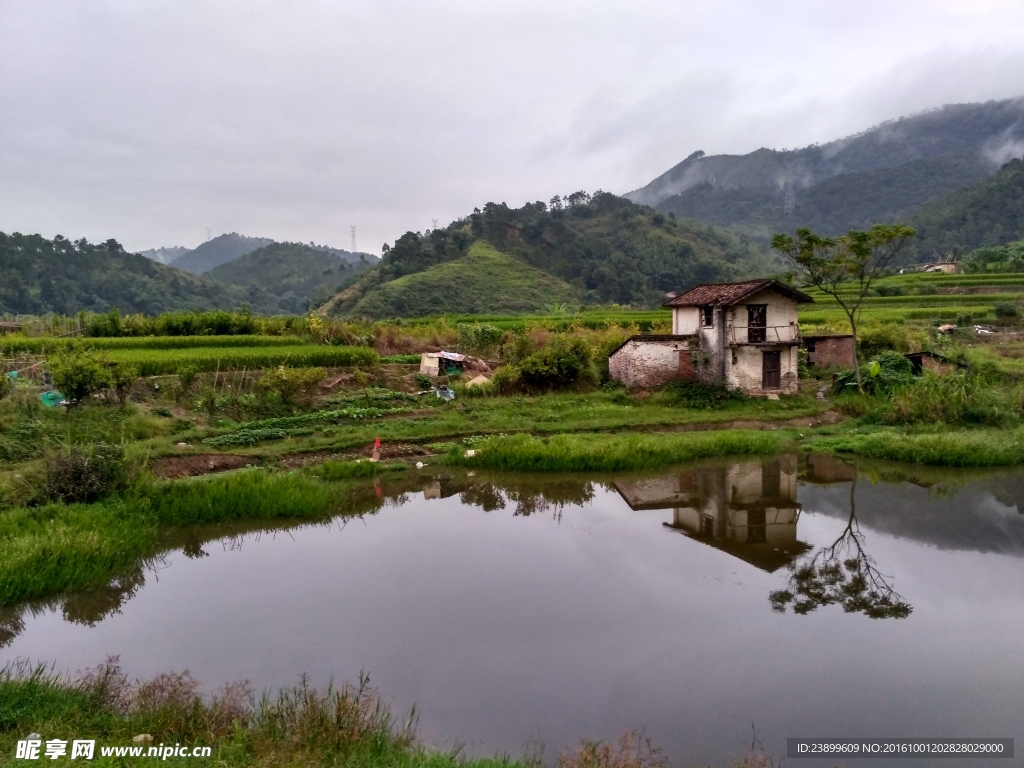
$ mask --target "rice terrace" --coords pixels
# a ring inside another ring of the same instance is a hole
[[[816,9],[829,33],[807,21],[808,2],[782,4],[778,29],[760,5],[742,1],[742,30],[718,10],[696,11],[612,4],[568,12],[556,6],[396,8],[219,4],[85,9],[61,1],[10,8],[11,29],[0,23],[0,55],[25,87],[0,86],[13,107],[0,158],[0,715],[0,764],[521,768],[821,767],[862,764],[1014,764],[1024,693],[1021,651],[1024,561],[1024,100],[997,77],[929,65],[927,103],[876,79],[853,80],[835,62],[881,61],[912,85],[928,53],[851,38],[842,8]],[[1009,7],[969,16],[937,2],[919,32],[952,58],[957,29],[997,38],[1011,70],[1021,14]],[[772,50],[755,33],[801,39],[822,83],[801,76],[793,52]],[[892,104],[931,104],[960,82],[975,100],[892,115]],[[54,39],[82,57],[72,82]],[[680,81],[651,63],[688,61]],[[766,148],[783,131],[793,149]],[[683,112],[650,111],[667,99]]]

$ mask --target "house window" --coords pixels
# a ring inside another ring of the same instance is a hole
[[[700,308],[701,318],[701,325],[705,328],[712,328],[714,325],[714,310],[713,306],[704,306]]]
[[[752,304],[747,306],[748,312],[748,343],[764,343],[766,340],[767,312],[767,305],[759,304],[756,305]]]

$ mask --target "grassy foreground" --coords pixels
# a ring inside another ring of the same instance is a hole
[[[455,750],[446,753],[429,750],[415,742],[416,712],[399,720],[364,678],[357,684],[316,690],[303,681],[295,687],[256,697],[246,685],[230,685],[208,698],[199,694],[199,684],[188,674],[162,674],[150,680],[131,682],[118,666],[115,658],[75,678],[24,664],[9,665],[0,672],[0,761],[15,756],[16,741],[34,731],[44,739],[96,739],[95,758],[88,764],[104,766],[145,764],[159,759],[101,756],[101,747],[131,746],[136,735],[150,734],[153,744],[211,747],[210,758],[169,757],[159,764],[176,765],[299,766],[342,765],[447,768],[454,765],[487,768],[514,764],[506,759],[463,760]],[[78,763],[66,759],[47,763]]]
[[[362,768],[541,768],[547,763],[562,768],[669,768],[668,758],[641,733],[626,730],[617,743],[581,740],[576,751],[560,753],[554,763],[544,762],[543,745],[516,759],[506,755],[470,759],[461,754],[461,745],[445,751],[423,745],[415,736],[418,718],[415,708],[404,717],[397,717],[364,675],[357,683],[316,689],[303,677],[296,686],[257,696],[247,684],[226,685],[210,697],[201,694],[199,683],[188,673],[165,673],[148,680],[131,681],[120,668],[116,656],[74,677],[55,673],[47,667],[18,662],[0,669],[0,762],[7,762],[16,752],[17,741],[35,732],[44,740],[61,739],[71,745],[74,739],[95,739],[94,758],[86,763],[99,766],[184,765],[313,767],[318,766],[347,766]],[[135,743],[143,747],[210,748],[207,757],[133,757],[102,755],[103,748],[130,747]],[[734,768],[771,768],[775,763],[764,752],[753,752],[732,764]],[[66,756],[46,764],[78,765]],[[152,740],[132,741],[144,735]]]

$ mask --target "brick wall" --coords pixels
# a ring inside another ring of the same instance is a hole
[[[690,351],[691,340],[668,337],[663,339],[632,339],[613,353],[609,359],[609,374],[611,379],[622,383],[629,388],[642,388],[659,386],[679,377],[688,357],[692,368],[692,358]]]
[[[854,367],[854,346],[852,334],[842,336],[812,336],[804,337],[802,344],[808,351],[808,365],[822,368],[834,366],[847,367]]]

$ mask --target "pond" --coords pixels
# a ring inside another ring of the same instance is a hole
[[[359,518],[273,530],[237,527],[197,528],[181,532],[162,556],[105,587],[9,610],[0,616],[0,661],[29,657],[74,672],[116,653],[132,677],[186,668],[212,689],[229,680],[249,680],[258,689],[294,684],[306,672],[314,683],[355,678],[364,670],[399,713],[417,705],[423,741],[447,747],[463,741],[469,754],[512,753],[543,743],[549,760],[582,738],[614,739],[627,728],[642,728],[674,763],[726,765],[756,741],[772,754],[785,753],[786,737],[1017,737],[1024,721],[1024,472],[967,475],[922,470],[908,476],[888,465],[853,467],[828,456],[787,456],[702,463],[656,474],[603,476],[526,476],[427,468],[378,479],[364,489],[376,510]]]

